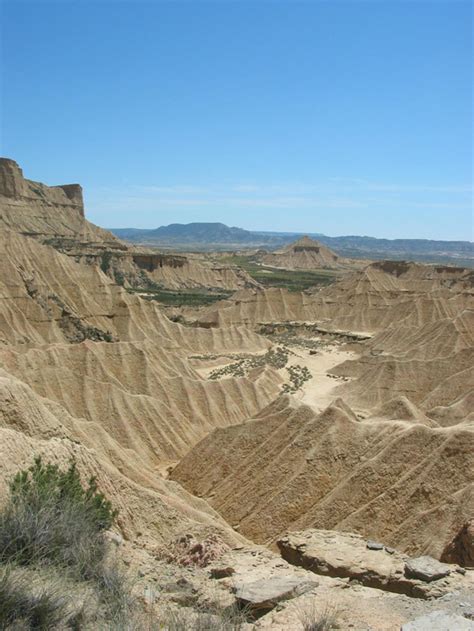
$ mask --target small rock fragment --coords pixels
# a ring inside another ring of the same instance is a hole
[[[371,550],[380,550],[384,549],[384,545],[380,543],[372,541],[367,541],[366,547]]]
[[[243,583],[235,587],[235,594],[237,601],[240,606],[248,608],[252,613],[259,612],[268,611],[274,608],[279,602],[287,600],[304,593],[317,586],[317,582],[294,576],[274,576],[272,577],[258,580],[251,583]]]

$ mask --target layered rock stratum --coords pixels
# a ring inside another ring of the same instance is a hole
[[[116,238],[112,233],[96,226],[85,219],[82,187],[78,184],[50,186],[24,178],[21,168],[12,160],[0,157],[0,203],[1,207],[0,226],[25,236],[32,237],[41,243],[51,246],[79,262],[97,266],[114,280],[126,285],[139,288],[162,287],[174,289],[185,288],[208,288],[234,290],[259,286],[243,270],[202,259],[133,247]]]

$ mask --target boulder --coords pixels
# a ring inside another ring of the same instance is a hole
[[[463,617],[444,610],[439,610],[423,616],[402,625],[401,631],[474,631],[474,623]]]
[[[367,541],[366,547],[370,550],[382,550],[384,549],[384,545],[380,543],[372,541]]]
[[[427,582],[438,580],[449,575],[452,569],[446,564],[440,562],[429,556],[421,556],[407,560],[404,571],[406,577],[417,579]]]
[[[294,576],[274,576],[249,583],[244,582],[234,586],[235,594],[238,605],[249,609],[251,613],[261,612],[262,614],[274,608],[279,602],[284,601],[303,594],[318,586],[317,582]]]

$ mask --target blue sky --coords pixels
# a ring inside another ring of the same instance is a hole
[[[472,194],[472,68],[471,55],[472,3],[454,0],[413,1],[407,0],[300,2],[296,0],[135,2],[68,0],[49,1],[2,0],[1,154],[19,161],[27,177],[51,184],[79,182],[84,186],[87,218],[105,227],[155,227],[173,222],[217,221],[252,229],[368,235],[393,238],[473,239]]]

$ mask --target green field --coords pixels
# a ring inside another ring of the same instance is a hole
[[[288,289],[290,291],[303,291],[315,287],[328,285],[335,281],[338,276],[338,272],[323,269],[317,270],[287,270],[274,268],[257,264],[255,260],[251,257],[233,255],[220,260],[225,263],[233,264],[238,266],[245,270],[252,278],[266,287],[275,287]]]
[[[194,289],[196,290],[180,290],[158,289],[154,288],[149,290],[143,289],[130,289],[130,293],[139,293],[141,297],[147,300],[154,300],[166,306],[182,307],[183,306],[196,307],[209,305],[220,300],[223,300],[231,296],[233,292],[220,291],[216,292]]]

